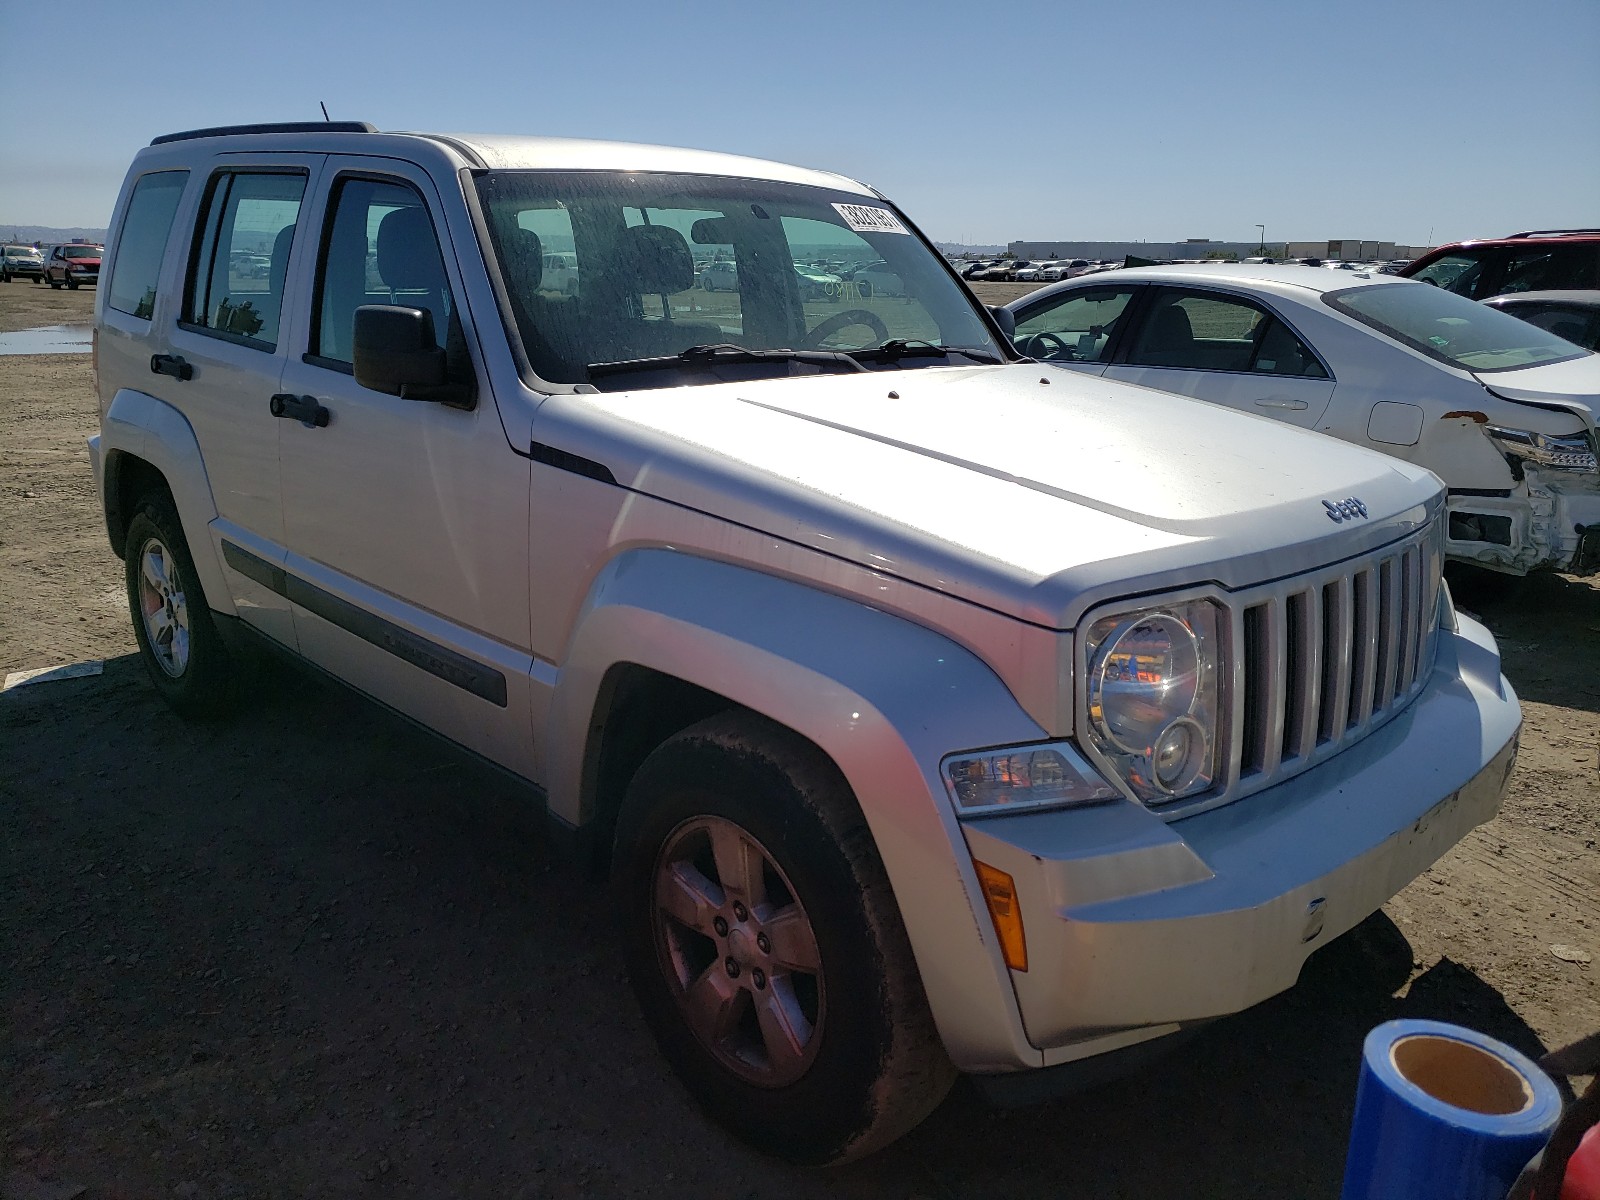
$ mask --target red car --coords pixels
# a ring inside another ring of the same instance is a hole
[[[1482,299],[1507,293],[1600,288],[1600,229],[1532,231],[1497,239],[1471,240],[1438,247],[1397,271],[1398,275],[1427,282],[1472,299]]]
[[[68,243],[52,246],[45,255],[44,279],[54,290],[64,285],[75,290],[85,283],[97,284],[103,251],[103,246],[87,243]]]

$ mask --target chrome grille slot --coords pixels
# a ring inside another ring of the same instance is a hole
[[[1416,696],[1432,666],[1437,630],[1441,527],[1436,523],[1369,557],[1232,595],[1234,718],[1228,797],[1249,794],[1314,765],[1377,728]]]

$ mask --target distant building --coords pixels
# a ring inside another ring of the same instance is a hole
[[[1403,245],[1392,242],[1345,239],[1333,239],[1325,241],[1288,242],[1285,249],[1288,258],[1318,258],[1334,260],[1367,261],[1386,261],[1400,259],[1415,259],[1428,251],[1432,247]]]

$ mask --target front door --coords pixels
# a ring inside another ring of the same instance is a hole
[[[457,299],[464,294],[437,193],[425,173],[398,167],[393,160],[338,159],[313,218],[320,229],[321,261],[302,278],[309,300],[281,381],[280,453],[288,586],[301,653],[385,703],[518,773],[532,774],[528,700],[529,665],[528,542],[530,461],[510,448],[478,362],[473,323]],[[363,304],[398,304],[428,310],[455,377],[475,384],[477,401],[470,409],[402,398],[366,389],[353,378],[352,357],[354,311]],[[327,423],[295,416],[320,407]]]

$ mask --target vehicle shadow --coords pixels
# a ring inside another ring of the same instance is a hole
[[[1333,1198],[1340,1190],[1363,1039],[1375,1025],[1401,1016],[1442,1020],[1480,1030],[1536,1057],[1545,1051],[1534,1031],[1511,1010],[1498,992],[1465,967],[1445,958],[1413,978],[1412,947],[1382,912],[1312,957],[1295,989],[1244,1013],[1216,1022],[1162,1060],[1125,1079],[1030,1110],[989,1109],[971,1089],[963,1089],[904,1142],[853,1170],[877,1185],[900,1171],[918,1178],[920,1190],[931,1198],[1010,1193],[1070,1197]],[[879,1194],[871,1184],[861,1194]]]
[[[103,677],[22,688],[0,695],[7,830],[0,838],[0,888],[10,910],[0,932],[11,1048],[0,1051],[15,1142],[99,1196],[164,1194],[188,1180],[204,1194],[439,1196],[1009,1197],[1333,1198],[1338,1193],[1362,1040],[1371,1026],[1401,1014],[1457,1021],[1539,1054],[1538,1038],[1477,975],[1445,959],[1414,978],[1410,944],[1382,915],[1316,954],[1292,992],[1208,1028],[1143,1073],[1031,1109],[994,1110],[963,1083],[923,1126],[878,1156],[829,1173],[784,1168],[730,1141],[697,1113],[654,1050],[625,983],[604,884],[553,854],[537,808],[521,789],[340,689],[282,667],[264,671],[245,712],[229,723],[189,724],[169,714],[131,657],[107,661]]]
[[[1478,586],[1482,581],[1454,579],[1451,589],[1459,607],[1483,621],[1497,637],[1503,658],[1503,669],[1522,699],[1600,713],[1600,675],[1596,671],[1596,648],[1600,646],[1600,579],[1582,579],[1545,572],[1506,586]]]

